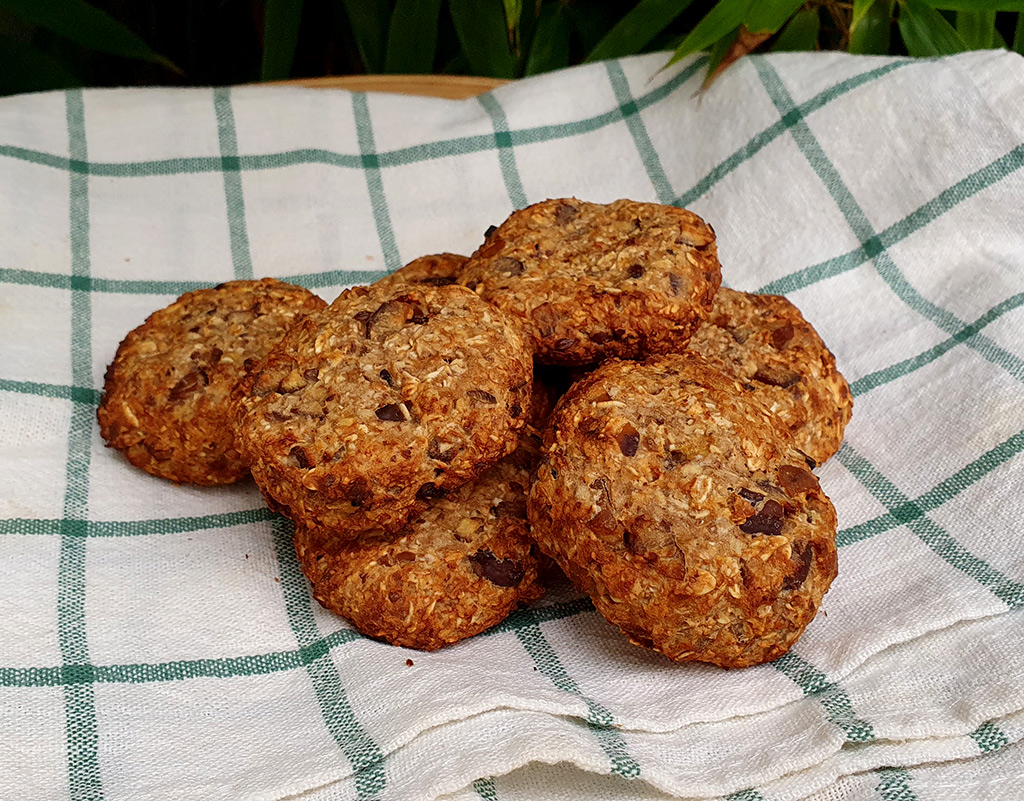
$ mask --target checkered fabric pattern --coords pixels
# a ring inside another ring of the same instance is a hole
[[[1018,799],[1024,764],[1024,284],[1024,60],[992,51],[933,61],[789,54],[743,59],[700,97],[703,57],[663,72],[664,54],[595,64],[523,81],[466,102],[282,88],[74,91],[0,100],[0,799],[412,799],[727,798],[737,801]],[[839,513],[840,574],[819,615],[792,652],[774,663],[738,672],[674,663],[631,645],[570,590],[556,593],[485,634],[431,655],[369,641],[315,604],[295,560],[288,523],[265,509],[252,483],[211,489],[176,486],[141,473],[103,446],[94,417],[105,367],[125,333],[184,291],[234,278],[273,276],[306,285],[330,301],[343,286],[369,281],[424,253],[474,250],[487,227],[533,201],[571,195],[602,203],[624,196],[691,207],[716,227],[727,285],[789,295],[829,343],[855,394],[855,413],[840,454],[818,472]]]

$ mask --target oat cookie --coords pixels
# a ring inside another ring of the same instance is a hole
[[[778,420],[743,382],[723,375],[697,357],[675,354],[653,357],[641,364],[610,361],[573,387],[557,406],[545,438],[545,454],[532,487],[529,508],[532,533],[542,550],[553,557],[602,614],[635,641],[679,661],[704,661],[727,667],[748,666],[777,658],[790,648],[814,616],[836,573],[835,511]]]
[[[458,281],[509,314],[521,325],[534,346],[536,359],[547,364],[580,365],[610,357],[637,358],[656,351],[681,349],[708,312],[721,279],[713,230],[695,214],[675,207],[621,200],[603,206],[571,198],[544,201],[512,214],[503,224],[492,231],[464,267]]]
[[[851,418],[853,402],[849,386],[837,369],[835,359],[817,333],[791,302],[781,296],[752,294],[721,288],[716,296],[710,317],[691,338],[688,349],[699,354],[723,372],[749,383],[789,428],[796,447],[819,465],[838,452],[846,425]]]
[[[516,447],[516,432],[525,424],[532,384],[532,359],[516,329],[501,312],[460,286],[419,286],[384,292],[362,286],[346,290],[326,309],[303,320],[271,353],[261,368],[238,386],[239,446],[269,504],[299,523],[334,529],[336,537],[373,529],[399,530],[416,505],[470,481]]]
[[[347,618],[360,632],[396,645],[432,651],[483,631],[504,619],[517,605],[540,597],[543,592],[537,580],[537,561],[532,541],[527,534],[526,497],[533,455],[523,447],[485,472],[474,484],[463,485],[411,517],[402,529],[391,534],[378,530],[363,534],[357,541],[335,537],[328,531],[296,527],[295,544],[301,567],[313,585],[314,597],[322,606]]]
[[[246,371],[246,363],[264,358],[295,321],[327,304],[304,288],[267,278],[257,281],[231,281],[216,287],[188,292],[167,307],[156,312],[124,338],[106,372],[103,396],[98,411],[99,430],[109,446],[121,451],[132,464],[152,474],[178,482],[208,485],[231,483],[249,474],[235,447],[230,399],[231,390]]]
[[[420,257],[408,263],[394,272],[387,275],[372,284],[375,288],[387,291],[393,288],[412,285],[444,286],[456,283],[461,270],[468,259],[466,256],[446,252],[439,254],[433,254]]]

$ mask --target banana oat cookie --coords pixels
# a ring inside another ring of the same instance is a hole
[[[796,447],[819,465],[838,452],[846,425],[851,418],[853,402],[848,384],[836,367],[835,359],[817,333],[791,302],[781,296],[744,293],[722,287],[716,296],[710,316],[691,338],[688,349],[702,356],[721,371],[751,384],[789,429]]]
[[[543,363],[569,365],[589,364],[607,357],[638,358],[652,352],[681,349],[709,311],[721,278],[714,233],[696,214],[676,207],[622,200],[603,206],[571,198],[544,201],[512,214],[504,223],[492,231],[462,269],[459,281],[513,317],[533,343],[536,358]]]
[[[469,257],[446,252],[446,253],[426,255],[415,259],[394,272],[387,275],[372,284],[376,288],[386,290],[412,285],[444,286],[457,283],[458,275]]]
[[[331,536],[330,531],[296,527],[295,545],[301,567],[313,586],[314,597],[324,607],[344,617],[365,634],[399,646],[433,650],[469,637],[501,622],[518,604],[538,599],[543,592],[537,580],[537,561],[526,524],[526,495],[533,458],[528,448],[521,448],[485,472],[476,483],[467,484],[434,501],[412,517],[401,530],[391,534],[378,530],[365,533],[356,541]]]
[[[167,307],[156,312],[124,338],[106,372],[104,391],[97,414],[102,436],[109,446],[121,451],[132,464],[152,474],[178,482],[208,485],[231,483],[249,474],[235,447],[230,399],[232,388],[246,372],[246,365],[264,358],[295,321],[327,304],[304,288],[267,278],[257,281],[232,281],[215,287],[188,292]]]
[[[744,383],[720,373],[696,356],[675,354],[653,357],[643,364],[610,361],[573,387],[557,407],[545,437],[545,453],[531,491],[528,511],[533,535],[544,552],[552,556],[601,613],[633,640],[679,661],[704,661],[727,667],[747,666],[775,659],[790,648],[814,616],[837,571],[835,510],[777,419]]]
[[[329,307],[299,323],[238,389],[238,445],[269,504],[301,524],[332,529],[338,537],[373,529],[399,530],[415,507],[473,479],[516,447],[516,432],[524,425],[530,400],[533,361],[517,330],[500,311],[460,286],[416,286],[387,291],[361,286],[344,291]]]

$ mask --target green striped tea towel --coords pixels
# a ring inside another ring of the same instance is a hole
[[[701,97],[702,57],[661,73],[664,54],[614,61],[525,80],[468,102],[274,88],[78,91],[0,100],[0,646],[0,798],[431,798],[528,798],[538,782],[557,797],[717,797],[781,799],[944,798],[941,786],[990,786],[1020,766],[1024,680],[1016,661],[1023,649],[1024,555],[1017,532],[1024,513],[1024,254],[1019,233],[1024,203],[1024,61],[1007,53],[971,53],[944,60],[871,59],[822,54],[745,58]],[[272,275],[306,285],[326,298],[430,251],[472,251],[487,227],[529,202],[568,194],[602,203],[622,196],[688,206],[715,225],[727,284],[789,295],[829,342],[855,393],[855,411],[842,452],[818,472],[839,513],[840,574],[818,617],[792,652],[773,664],[738,672],[674,663],[632,646],[566,588],[482,636],[429,655],[368,641],[316,605],[295,562],[287,523],[266,510],[252,484],[212,489],[174,486],[137,471],[101,444],[94,418],[103,371],[126,332],[185,290],[237,277]]]

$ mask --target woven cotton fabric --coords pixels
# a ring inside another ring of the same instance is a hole
[[[409,799],[728,798],[734,801],[1015,799],[1024,778],[1024,562],[1024,238],[1024,59],[989,51],[930,61],[817,54],[745,58],[702,95],[703,56],[663,72],[664,53],[585,66],[522,81],[467,101],[286,88],[70,91],[0,99],[0,727],[0,799]],[[422,254],[476,249],[486,228],[527,204],[562,195],[603,203],[622,197],[686,206],[715,226],[727,286],[788,295],[829,344],[855,395],[854,416],[841,452],[817,472],[839,515],[839,577],[798,646],[774,663],[740,671],[677,664],[631,645],[567,586],[483,635],[428,655],[366,639],[315,603],[292,551],[290,523],[266,510],[252,483],[218,488],[181,487],[146,475],[103,446],[94,417],[105,370],[124,334],[187,290],[238,278],[271,276],[307,286],[330,301],[343,287],[373,280]]]

